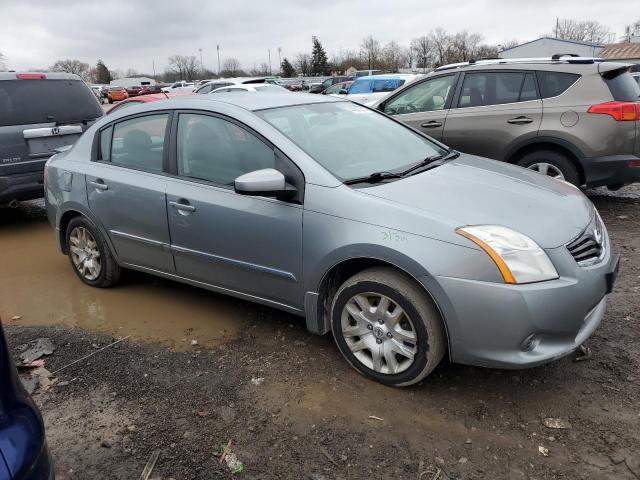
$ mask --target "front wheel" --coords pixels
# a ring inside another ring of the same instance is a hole
[[[108,287],[118,282],[120,274],[120,267],[114,259],[106,242],[97,228],[84,217],[75,217],[69,223],[66,234],[66,243],[69,257],[73,270],[81,280],[88,285],[96,287]]]
[[[446,341],[441,317],[427,293],[404,274],[387,267],[375,267],[363,271],[348,279],[337,291],[332,302],[331,315],[333,334],[338,347],[345,358],[355,369],[365,376],[384,384],[399,387],[417,383],[426,376],[439,364],[446,350]]]

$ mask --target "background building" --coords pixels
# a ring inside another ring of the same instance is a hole
[[[112,86],[119,86],[127,88],[130,87],[142,85],[154,85],[157,83],[154,79],[147,77],[126,77],[124,78],[119,78],[111,81],[110,84]]]
[[[542,37],[535,40],[531,41],[509,48],[503,50],[499,52],[500,58],[529,58],[550,57],[555,54],[575,54],[586,57],[597,57],[604,48],[604,45],[563,39],[559,39],[552,37]]]
[[[610,61],[621,61],[635,64],[634,71],[640,71],[640,36],[633,36],[630,42],[611,44],[607,45],[599,55],[601,57]]]

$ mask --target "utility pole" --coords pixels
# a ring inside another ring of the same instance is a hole
[[[282,62],[281,55],[282,47],[278,47],[277,51],[278,49],[279,69],[278,67],[279,76],[281,76],[282,70]]]
[[[217,52],[218,68],[218,76],[220,76],[221,69],[220,66],[220,45],[216,45]]]
[[[559,26],[559,17],[557,17],[556,22],[556,29],[555,36],[556,40],[558,38]]]
[[[155,62],[156,61],[152,60],[152,65],[154,80],[156,76],[155,66]]]
[[[200,57],[201,65],[202,78],[203,80],[205,76],[204,71],[202,56],[202,48],[199,48]]]
[[[271,77],[272,73],[271,62],[271,58],[270,49],[268,49],[268,53],[269,69],[269,74]]]

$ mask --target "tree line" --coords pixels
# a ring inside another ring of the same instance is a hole
[[[449,63],[465,62],[471,59],[496,57],[501,50],[515,46],[519,43],[516,39],[507,39],[499,44],[486,44],[481,34],[465,31],[450,33],[440,27],[416,37],[405,46],[393,40],[384,44],[371,35],[362,39],[356,48],[342,49],[330,57],[318,37],[312,37],[311,52],[301,52],[289,58],[285,56],[275,73],[266,61],[247,71],[236,57],[224,58],[219,72],[204,68],[195,55],[173,55],[168,57],[166,70],[159,75],[139,72],[133,69],[121,70],[109,70],[101,59],[93,66],[79,60],[57,60],[48,70],[77,74],[87,82],[105,84],[118,78],[141,76],[153,77],[160,81],[192,80],[217,77],[264,76],[279,73],[282,77],[307,76],[325,76],[335,73],[343,73],[351,67],[359,70],[372,69],[394,72],[403,69],[419,69],[428,70]],[[615,42],[616,36],[607,26],[592,20],[559,19],[548,35],[562,39],[591,42],[601,44]],[[624,27],[620,40],[627,43],[634,35],[640,35],[640,18]],[[0,51],[0,71],[7,69],[8,59]]]

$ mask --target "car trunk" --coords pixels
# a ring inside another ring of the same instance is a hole
[[[54,80],[38,78],[25,80],[0,80],[0,176],[41,171],[44,163],[58,148],[73,144],[90,124],[104,114],[91,91],[84,83],[78,80]]]

